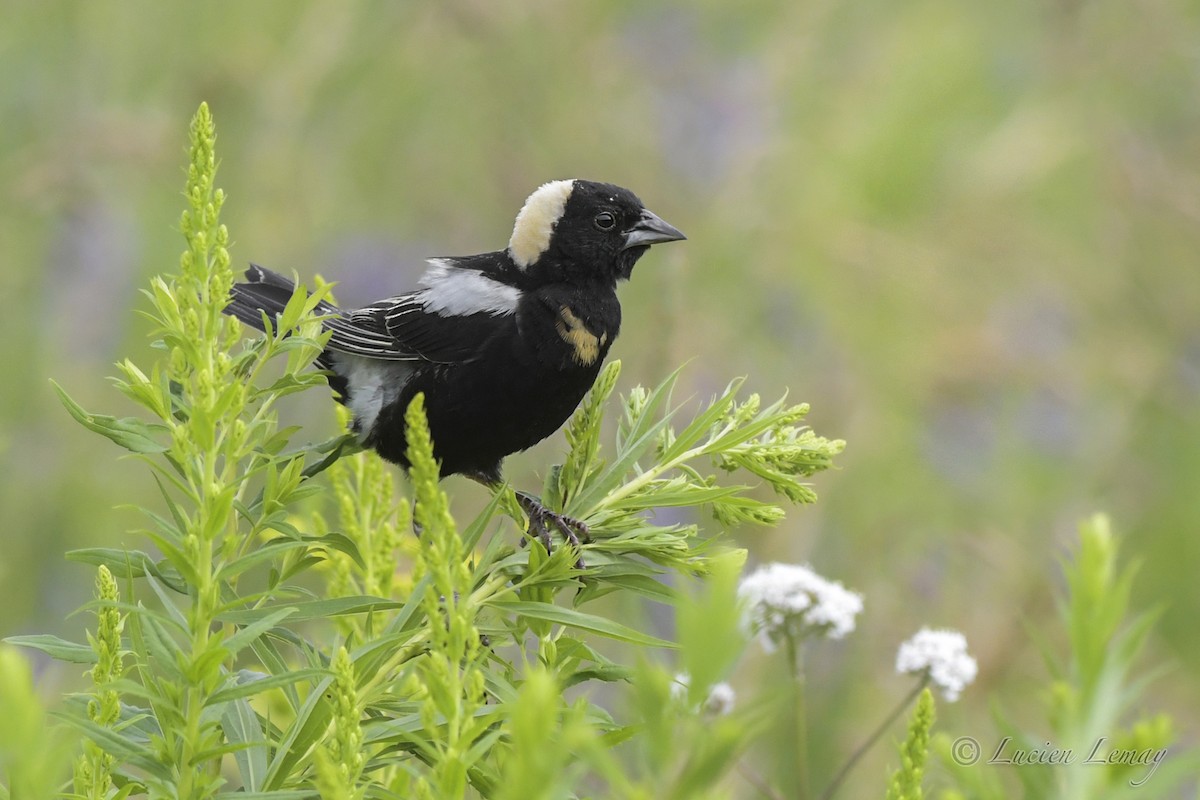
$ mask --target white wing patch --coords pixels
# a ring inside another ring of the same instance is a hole
[[[360,434],[360,439],[365,439],[373,429],[381,409],[395,400],[414,370],[410,363],[387,361],[345,353],[333,353],[333,365],[338,373],[346,377],[349,398],[348,404],[355,417],[356,427]]]
[[[495,316],[515,313],[521,295],[518,289],[495,280],[476,270],[455,267],[451,262],[441,259],[429,259],[430,267],[419,283],[426,288],[416,296],[422,303],[425,311],[445,316],[464,316],[477,313],[486,312]]]
[[[574,180],[560,180],[545,183],[530,195],[517,216],[508,248],[510,255],[519,267],[524,268],[534,263],[548,247],[554,227],[561,217],[574,186]]]

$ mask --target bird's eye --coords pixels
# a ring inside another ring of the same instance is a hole
[[[598,229],[606,231],[612,229],[616,224],[616,218],[611,212],[602,212],[595,217],[594,223]]]

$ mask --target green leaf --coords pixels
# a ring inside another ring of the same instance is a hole
[[[633,671],[626,667],[616,664],[601,666],[594,666],[575,671],[566,677],[563,682],[563,688],[569,688],[584,682],[595,680],[606,682],[626,682],[632,679]]]
[[[306,465],[299,475],[302,481],[307,480],[324,471],[337,462],[340,458],[350,456],[364,450],[354,433],[346,433],[318,443],[305,446],[281,456],[277,456],[279,463],[287,463],[299,456],[316,454],[323,456],[319,461]],[[256,518],[262,511],[265,493],[261,490],[256,499],[247,505],[243,515],[251,519]],[[275,456],[275,449],[283,444],[277,443],[262,451]]]
[[[169,563],[182,577],[187,584],[194,585],[198,579],[198,574],[195,569],[195,565],[190,562],[183,550],[177,547],[176,543],[170,540],[160,533],[152,530],[141,530],[163,553]],[[148,572],[145,577],[150,577]]]
[[[291,671],[236,683],[218,691],[207,698],[206,704],[211,706],[247,697],[254,696],[273,689],[291,686],[302,681],[312,680],[328,675],[328,670],[320,669],[298,669]]]
[[[277,789],[292,776],[293,769],[309,752],[314,744],[323,738],[332,716],[332,707],[325,697],[335,679],[331,676],[322,680],[309,696],[281,742],[269,767],[264,788],[268,790]]]
[[[260,662],[273,676],[289,674],[290,667],[280,653],[274,641],[268,638],[261,638],[251,643],[251,650]],[[297,711],[301,705],[298,692],[293,684],[289,683],[281,687],[292,712]]]
[[[323,458],[317,462],[306,466],[302,474],[304,479],[309,479],[326,470],[341,458],[351,456],[364,450],[355,433],[346,433],[300,451],[323,454]]]
[[[311,372],[298,374],[292,373],[285,374],[275,381],[268,387],[255,393],[255,397],[267,397],[276,398],[308,389],[314,386],[325,384],[327,379],[319,372]]]
[[[351,655],[359,681],[367,681],[374,677],[385,662],[401,648],[411,646],[413,642],[423,640],[418,635],[417,628],[425,618],[420,612],[423,598],[430,582],[430,576],[425,575],[414,587],[405,605],[394,615],[381,636],[366,643],[354,650]]]
[[[303,536],[301,541],[330,549],[339,551],[350,557],[360,569],[365,571],[367,567],[356,543],[344,534],[336,532],[332,532],[321,536]]]
[[[305,307],[309,294],[306,287],[302,283],[296,282],[293,292],[286,305],[284,310],[279,316],[278,320],[277,333],[289,332],[298,326],[301,316],[305,311]]]
[[[220,580],[228,580],[243,573],[261,563],[279,557],[288,551],[296,549],[335,550],[346,554],[365,571],[366,567],[355,543],[342,533],[331,533],[323,536],[302,536],[273,539],[255,550],[228,563],[217,573]],[[285,518],[287,514],[281,514],[280,518]]]
[[[689,450],[695,447],[728,412],[734,403],[736,393],[743,383],[744,378],[738,378],[731,382],[721,397],[713,400],[707,408],[694,418],[688,426],[678,433],[674,442],[662,453],[662,462],[673,461],[681,457]]]
[[[581,518],[593,512],[606,494],[620,484],[632,466],[656,444],[661,433],[667,430],[674,410],[668,409],[661,420],[655,418],[659,407],[667,400],[681,369],[676,370],[654,389],[640,405],[636,418],[628,421],[628,429],[623,428],[618,437],[616,462],[602,468],[597,461],[595,473],[589,470],[589,474],[567,499],[564,509],[564,513]]]
[[[157,487],[172,516],[173,526],[163,521],[158,523],[164,535],[172,535],[175,542],[181,541],[188,526],[188,522],[181,508],[162,482],[164,476],[173,483],[179,491],[195,500],[196,496],[190,487],[185,484],[179,477],[164,469],[155,461],[147,460],[155,469],[154,476]],[[143,509],[144,513],[157,521],[160,517],[147,509]],[[183,470],[178,470],[181,476]],[[168,455],[169,461],[172,456]]]
[[[111,416],[90,414],[72,400],[58,383],[51,381],[60,400],[71,416],[78,422],[94,432],[101,434],[115,443],[134,453],[150,454],[166,452],[169,448],[155,439],[155,435],[163,435],[169,433],[169,429],[164,425],[146,423],[136,418],[119,419]]]
[[[582,404],[567,424],[565,434],[571,449],[565,462],[560,469],[552,472],[548,479],[547,501],[553,502],[571,498],[584,484],[588,476],[598,468],[597,458],[600,447],[600,431],[604,407],[614,388],[621,369],[621,362],[615,359],[603,369]]]
[[[171,773],[168,767],[157,760],[149,744],[138,742],[118,731],[99,725],[87,718],[64,712],[51,712],[51,716],[74,728],[115,757],[162,780],[167,781],[171,779]]]
[[[663,603],[672,603],[678,598],[678,591],[666,583],[646,575],[614,573],[610,575],[605,575],[602,580],[596,582],[610,585],[610,590],[624,589]],[[592,593],[589,598],[600,596]]]
[[[506,732],[500,728],[496,727],[474,742],[463,758],[463,762],[469,766],[473,765],[488,754],[494,746]],[[498,712],[493,712],[499,716]]]
[[[699,506],[720,501],[734,496],[748,488],[744,486],[702,486],[689,483],[681,477],[669,480],[657,481],[649,485],[644,492],[628,496],[609,504],[610,509],[643,510],[657,508]]]
[[[656,420],[659,407],[666,404],[668,407],[663,417],[670,417],[679,409],[670,407],[670,399],[676,382],[683,369],[682,365],[671,372],[642,402],[636,418],[628,421],[628,427],[622,426],[617,444],[618,450],[627,449],[630,442],[640,439],[662,420]]]
[[[134,639],[135,649],[141,658],[148,656],[153,660],[152,666],[156,670],[166,674],[167,678],[173,681],[182,681],[183,677],[179,664],[183,654],[179,646],[167,632],[162,622],[154,615],[149,613],[131,617],[140,624],[135,626],[135,632],[140,631],[142,641]]]
[[[246,572],[262,562],[276,558],[293,549],[304,549],[309,547],[308,543],[300,539],[280,538],[271,540],[249,553],[227,563],[219,572],[217,576],[219,580],[227,581]]]
[[[558,624],[642,646],[672,648],[676,646],[672,643],[643,633],[606,618],[547,603],[531,601],[492,601],[487,603],[502,612]]]
[[[315,790],[280,790],[272,791],[245,792],[241,791],[231,792],[222,792],[215,795],[215,800],[319,800],[320,794]]]
[[[411,713],[388,719],[376,717],[364,725],[364,744],[370,744],[398,740],[402,742],[414,741],[419,744],[419,739],[414,739],[412,734],[425,731],[425,724],[419,713]],[[502,712],[496,706],[484,705],[474,710],[471,714],[470,720],[482,720],[487,724]],[[434,723],[440,726],[445,724],[445,718],[437,718]],[[465,718],[459,722],[466,722]]]
[[[98,566],[106,566],[117,577],[123,579],[141,578],[148,575],[156,577],[164,584],[176,592],[186,593],[187,587],[178,574],[172,569],[170,574],[165,574],[163,569],[147,553],[114,548],[84,548],[66,552],[66,560]]]
[[[161,601],[165,614],[163,618],[177,625],[182,632],[190,630],[189,623],[186,616],[175,604],[172,599],[167,595],[159,581],[151,575],[147,574],[144,579]]]
[[[475,547],[493,518],[501,503],[504,495],[504,491],[494,491],[490,501],[468,526],[462,534],[463,547],[464,551],[469,552]]]
[[[261,789],[265,780],[268,764],[268,750],[261,725],[256,714],[244,698],[229,703],[222,717],[221,725],[227,740],[232,744],[241,746],[234,754],[243,785],[248,792],[256,792]]]
[[[247,625],[221,643],[230,656],[234,656],[242,649],[257,639],[284,619],[294,614],[296,610],[294,607],[287,607],[276,611]]]
[[[10,644],[38,650],[45,653],[55,659],[69,663],[86,664],[95,664],[97,660],[97,655],[90,646],[74,643],[49,634],[37,634],[6,637],[3,641]]]
[[[385,598],[365,596],[356,596],[309,601],[289,605],[288,609],[292,612],[290,618],[293,622],[337,616],[395,609],[402,607],[402,603]],[[251,624],[279,610],[278,608],[260,608],[244,610],[228,611],[218,615],[218,620],[240,624]]]
[[[638,426],[613,463],[603,470],[583,488],[577,497],[571,500],[564,511],[569,515],[585,518],[598,509],[605,496],[622,484],[626,476],[639,460],[652,450],[657,442],[662,431],[666,430],[675,411],[672,410],[648,427]]]

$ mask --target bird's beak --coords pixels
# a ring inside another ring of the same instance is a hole
[[[648,210],[643,210],[640,220],[625,233],[624,249],[686,239],[685,235],[673,226]]]

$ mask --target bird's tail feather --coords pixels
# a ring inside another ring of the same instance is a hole
[[[282,275],[252,263],[245,273],[246,282],[235,284],[232,289],[230,300],[224,311],[257,330],[265,332],[263,313],[273,323],[283,311],[296,290],[294,281]],[[348,397],[348,387],[346,377],[336,372],[329,351],[325,351],[314,361],[319,368],[328,372],[328,381],[339,402],[345,403]],[[316,307],[316,313],[323,315],[335,315],[340,313],[339,309],[329,302],[321,301]]]
[[[257,330],[265,332],[263,317],[264,311],[269,319],[276,319],[284,310],[295,290],[295,284],[291,279],[253,263],[245,273],[246,282],[235,284],[232,289],[230,301],[224,311]],[[323,300],[316,309],[319,314],[337,314],[339,309]]]

